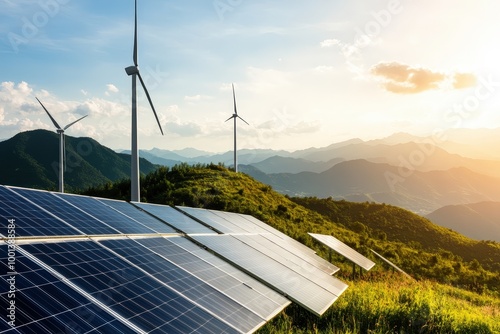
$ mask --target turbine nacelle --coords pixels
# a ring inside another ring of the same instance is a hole
[[[126,74],[130,76],[135,74],[139,74],[139,70],[137,66],[130,66],[126,68],[125,67]]]

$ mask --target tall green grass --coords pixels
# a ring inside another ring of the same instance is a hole
[[[395,274],[386,276],[373,281],[366,280],[348,282],[349,287],[346,291],[321,318],[317,318],[297,306],[293,305],[288,308],[280,315],[261,329],[258,333],[292,333],[296,334],[315,333],[370,333],[374,334],[391,333],[456,333],[463,334],[490,333],[500,333],[500,299],[494,296],[482,295],[429,281],[414,281]]]

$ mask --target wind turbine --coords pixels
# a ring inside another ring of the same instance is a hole
[[[63,129],[59,125],[42,103],[37,97],[35,97],[42,107],[46,112],[55,126],[60,137],[59,164],[59,192],[64,193],[64,172],[66,169],[66,156],[65,141],[65,137],[64,133],[66,129],[67,129],[71,126],[89,115],[86,115],[67,125]]]
[[[234,114],[225,121],[226,122],[230,120],[232,117],[234,120],[234,164],[235,172],[238,172],[237,161],[237,132],[236,119],[239,118],[248,125],[250,124],[247,122],[237,114],[236,100],[235,97],[234,84],[232,84],[233,95],[234,107]]]
[[[131,150],[131,201],[140,202],[139,155],[138,149],[137,128],[137,104],[136,81],[137,77],[138,77],[143,88],[158,124],[158,125],[163,136],[163,131],[150,96],[138,68],[137,51],[137,0],[135,0],[135,10],[134,33],[133,59],[134,65],[130,66],[125,69],[127,75],[132,76],[132,133],[131,135],[132,139]]]

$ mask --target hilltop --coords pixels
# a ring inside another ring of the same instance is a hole
[[[500,289],[500,281],[498,275],[500,264],[495,259],[500,258],[500,245],[494,242],[476,241],[434,224],[427,219],[401,208],[383,204],[359,203],[312,198],[291,198],[274,191],[270,186],[257,181],[244,173],[235,173],[221,165],[202,165],[192,166],[182,164],[171,168],[162,167],[141,179],[141,201],[160,204],[181,205],[236,212],[253,215],[326,256],[326,251],[314,243],[307,233],[331,234],[370,257],[370,248],[387,257],[416,278],[433,279],[442,282],[465,286],[471,289],[480,290],[486,285],[489,289],[496,290]],[[130,181],[121,181],[89,189],[84,194],[125,200],[130,199]],[[339,257],[335,259],[348,275],[351,271],[350,265]]]

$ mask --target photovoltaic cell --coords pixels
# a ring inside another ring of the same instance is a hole
[[[292,300],[317,315],[321,315],[333,304],[340,294],[335,294],[277,261],[238,240],[230,235],[218,235],[214,236],[206,235],[192,235],[191,237],[208,248],[215,252],[241,269],[275,289],[285,294]],[[345,284],[342,292],[348,287]]]
[[[119,234],[119,231],[98,220],[66,201],[49,192],[29,189],[17,188],[10,188],[14,191],[56,216],[83,233],[88,235],[109,234]]]
[[[0,186],[0,218],[5,222],[12,218],[15,225],[15,237],[38,236],[56,236],[83,235],[83,234],[56,217],[50,214],[38,206],[30,202],[6,187]],[[0,225],[0,234],[7,236],[9,231],[7,222]]]
[[[0,298],[3,312],[7,312],[7,307],[12,299],[15,304],[15,328],[11,329],[12,333],[105,333],[136,333],[136,332],[75,290],[61,281],[39,265],[23,255],[18,248],[15,258],[15,274],[10,273],[10,269],[7,265],[7,245],[0,245],[0,249],[2,256],[0,266],[3,274],[0,279]],[[0,327],[2,333],[10,327],[6,322],[1,322]],[[15,287],[14,295],[9,297],[11,281]]]
[[[97,200],[111,207],[121,213],[137,221],[143,225],[158,233],[176,233],[176,231],[171,227],[142,210],[134,206],[127,202],[107,199],[98,198]]]
[[[95,298],[136,326],[149,333],[238,333],[235,329],[141,270],[122,259],[93,241],[80,241],[74,242],[35,244],[26,245],[22,247]]]
[[[104,222],[121,233],[126,234],[150,234],[156,232],[149,228],[126,216],[120,213],[108,206],[91,197],[57,193],[55,195],[80,208],[99,220]]]
[[[321,234],[307,233],[312,237],[325,245],[331,249],[337,252],[347,258],[351,261],[358,265],[366,270],[370,270],[375,264],[375,263],[353,249],[339,240],[334,237],[330,235],[323,235]]]
[[[278,313],[291,303],[290,301],[254,279],[216,257],[209,252],[200,248],[196,245],[185,238],[177,237],[172,238],[151,238],[137,239],[136,241],[156,253],[160,255],[179,266],[236,301],[240,304],[244,305],[262,318],[268,320]],[[193,250],[196,252],[204,253],[202,258],[187,249]],[[183,248],[173,242],[177,240],[178,243],[182,244],[187,248]],[[221,264],[232,267],[225,271]],[[261,293],[259,290],[265,290]]]
[[[189,234],[216,234],[216,232],[203,225],[184,214],[173,208],[168,206],[145,203],[132,202],[132,204],[150,213],[156,217],[164,221],[176,229],[184,233]]]
[[[100,243],[122,256],[151,275],[159,280],[183,296],[196,303],[241,331],[246,332],[254,331],[265,323],[264,319],[233,299],[230,298],[219,290],[210,285],[174,263],[168,260],[169,257],[162,257],[133,240],[119,239],[121,240],[108,240],[100,241]]]

